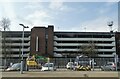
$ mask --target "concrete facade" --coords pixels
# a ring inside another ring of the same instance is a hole
[[[74,56],[79,55],[83,52],[80,49],[81,46],[84,45],[88,45],[89,42],[94,42],[97,47],[97,53],[99,56],[100,57],[111,57],[115,56],[112,54],[117,53],[119,56],[120,54],[120,50],[119,46],[120,34],[119,32],[114,33],[106,32],[54,32],[54,26],[50,25],[47,27],[40,27],[42,26],[32,28],[31,31],[25,31],[24,44],[24,57],[27,57],[29,53],[32,55],[36,55],[36,54],[44,56],[55,57],[54,54],[62,55],[64,57],[76,57]],[[10,59],[10,57],[15,58],[20,58],[21,56],[22,37],[22,31],[7,31],[6,34],[6,40],[5,44],[8,49],[6,49],[7,55]],[[3,53],[3,49],[2,47],[2,51]],[[3,32],[2,32],[3,34],[5,33]],[[3,35],[2,38],[3,40]]]
[[[37,54],[40,55],[46,56],[50,56],[54,57],[54,54],[59,54],[63,56],[64,57],[76,57],[76,55],[81,55],[82,52],[80,48],[83,45],[88,45],[89,42],[91,42],[95,44],[97,49],[95,49],[99,57],[114,57],[114,53],[118,52],[117,53],[117,54],[119,53],[117,44],[116,43],[117,40],[119,36],[118,36],[119,34],[118,33],[104,32],[54,32],[54,27],[52,26],[48,26],[48,28],[42,27],[34,27],[31,32],[31,40],[30,49],[31,47],[30,53],[33,55]],[[36,51],[36,46],[38,49],[38,51]],[[118,37],[116,39],[116,33]],[[35,41],[38,40],[38,42]]]
[[[105,32],[54,32],[54,52],[59,53],[65,55],[63,56],[67,55],[67,57],[69,56],[73,56],[75,57],[78,53],[78,55],[82,54],[82,50],[79,48],[84,45],[88,45],[90,41],[91,42],[94,43],[96,45],[96,49],[95,49],[99,57],[112,57],[114,56],[113,53],[116,53],[115,35],[115,33]]]
[[[2,51],[3,53],[5,50],[6,53],[7,57],[17,58],[21,57],[22,47],[22,31],[5,31],[7,32],[2,32]],[[23,52],[24,50],[23,54],[24,52],[24,57],[27,57],[28,52],[29,54],[30,44],[30,31],[25,31],[24,34],[25,32],[24,38],[24,42],[23,47],[24,45],[24,49]],[[4,44],[3,46],[4,43],[5,42],[5,49],[4,51]],[[5,40],[4,42],[4,34],[5,36]]]

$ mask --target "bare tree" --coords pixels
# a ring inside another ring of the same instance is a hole
[[[6,17],[2,18],[2,20],[0,22],[1,27],[5,30],[3,31],[9,30],[9,25],[10,27],[11,22],[9,18],[4,18]]]
[[[87,44],[83,44],[80,48],[82,52],[82,54],[89,57],[90,58],[98,56],[97,55],[97,46],[94,44],[96,43],[90,42]]]
[[[7,47],[5,43],[6,43],[6,30],[9,30],[9,25],[10,27],[11,21],[10,22],[9,18],[4,18],[6,17],[2,18],[2,21],[1,19],[0,24],[4,31],[3,36],[3,48],[4,60],[4,69],[5,71],[6,64],[7,60],[6,62],[7,56],[6,49]]]

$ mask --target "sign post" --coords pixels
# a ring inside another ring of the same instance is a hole
[[[118,56],[115,52],[113,55],[114,55],[114,61],[116,68],[115,68],[117,72],[117,68]]]

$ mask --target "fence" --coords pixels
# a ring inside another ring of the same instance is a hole
[[[57,68],[66,68],[67,63],[71,61],[74,62],[75,58],[52,58],[50,62],[53,62]],[[95,65],[94,63],[95,67],[100,67],[104,65],[108,62],[114,62],[114,58],[94,58]],[[120,57],[119,60],[120,62]]]
[[[75,58],[50,58],[50,62],[54,63],[57,69],[58,68],[66,68],[67,63],[71,61],[72,62],[76,61],[75,60]],[[114,58],[94,58],[95,65],[94,63],[95,67],[99,67],[98,68],[104,65],[108,62],[114,62]],[[10,63],[14,63],[12,64],[16,63],[20,63],[20,59],[9,59],[8,61],[7,59],[7,64],[6,64],[8,68],[10,65]],[[47,62],[43,61],[42,61],[38,59],[36,61],[37,63],[41,63],[42,65]],[[4,66],[4,58],[2,61],[2,65]],[[26,64],[26,60],[24,58],[24,64]],[[118,60],[120,63],[120,58]]]

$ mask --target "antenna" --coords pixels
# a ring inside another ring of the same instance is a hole
[[[110,28],[110,32],[113,32],[112,28],[113,24],[113,21],[108,22],[107,24]]]
[[[85,33],[86,31],[86,27],[84,27]]]
[[[0,28],[0,32],[2,29],[3,28]]]
[[[60,29],[59,25],[58,27],[58,31]]]

